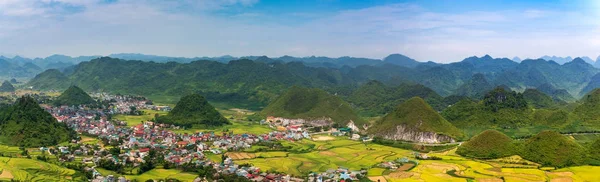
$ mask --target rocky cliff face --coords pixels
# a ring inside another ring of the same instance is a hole
[[[398,140],[415,142],[424,143],[440,143],[455,142],[455,140],[448,136],[431,132],[427,132],[419,131],[416,129],[407,127],[404,125],[397,125],[395,130],[391,130],[390,132],[380,133],[382,134],[375,134],[385,139],[394,140]]]

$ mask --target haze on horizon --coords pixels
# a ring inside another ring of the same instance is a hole
[[[230,55],[234,56],[265,55],[272,57],[287,55],[303,57],[312,55],[336,57],[345,56],[375,58],[380,59],[392,53],[400,53],[420,61],[455,62],[474,55],[481,56],[487,54],[497,57],[537,58],[544,55],[569,56],[573,57],[586,56],[595,59],[600,53],[600,1],[588,0],[569,1],[565,0],[541,1],[496,0],[484,1],[467,0],[463,1],[440,0],[408,1],[292,0],[288,1],[264,0],[187,0],[171,1],[149,0],[138,1],[130,0],[1,0],[0,5],[0,55],[19,55],[27,57],[44,57],[54,54],[63,54],[72,56],[87,55],[106,55],[126,52],[170,56],[193,57]]]

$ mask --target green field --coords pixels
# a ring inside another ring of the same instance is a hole
[[[120,175],[114,172],[100,168],[97,168],[98,172],[99,172],[103,175],[112,175],[116,177],[124,176],[126,179],[130,180],[145,181],[150,179],[157,180],[168,179],[166,178],[177,179],[183,181],[193,181],[198,175],[190,173],[182,172],[178,170],[174,169],[154,169],[146,172],[140,175]]]
[[[154,119],[156,113],[157,114],[161,115],[165,115],[169,112],[162,111],[158,111],[145,109],[146,110],[141,110],[145,113],[144,114],[139,116],[129,115],[116,115],[112,118],[115,119],[127,122],[127,126],[134,126],[139,124],[144,121],[148,121]]]
[[[226,125],[218,127],[202,128],[181,129],[177,130],[172,130],[173,132],[178,133],[189,133],[204,132],[208,132],[213,131],[218,134],[221,132],[232,132],[235,134],[242,134],[246,133],[251,134],[263,134],[268,133],[275,130],[269,128],[266,124],[261,126],[254,123],[243,121],[237,121],[233,120],[235,121],[231,121],[232,125]]]
[[[337,169],[337,167],[345,167],[354,170],[359,170],[362,168],[369,168],[380,162],[411,156],[412,151],[402,150],[385,146],[373,144],[365,144],[360,142],[340,139],[329,141],[315,141],[305,140],[294,143],[284,143],[284,145],[302,148],[314,148],[313,152],[301,153],[287,153],[287,157],[278,157],[283,156],[281,152],[268,152],[258,153],[265,158],[244,159],[236,161],[239,163],[247,163],[252,164],[264,170],[273,170],[294,175],[304,175],[310,172],[323,172],[329,169]],[[302,147],[303,145],[312,147]]]
[[[0,171],[2,171],[0,175],[0,181],[6,180],[9,181],[12,179],[22,181],[69,181],[74,180],[76,181],[81,179],[73,179],[73,175],[74,175],[76,171],[62,167],[44,162],[31,159],[21,158],[14,158],[0,157]]]

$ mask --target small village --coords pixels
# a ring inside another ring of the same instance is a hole
[[[94,181],[128,181],[123,178],[116,178],[112,175],[102,175],[96,168],[99,164],[109,162],[126,166],[138,167],[145,162],[145,158],[152,150],[163,156],[164,160],[177,166],[193,163],[196,166],[208,167],[212,168],[219,174],[241,176],[253,181],[333,181],[356,180],[358,175],[366,175],[366,170],[354,171],[341,167],[321,173],[313,173],[306,177],[293,177],[286,174],[267,172],[255,167],[235,164],[232,159],[224,154],[229,151],[239,151],[250,148],[255,144],[262,142],[285,140],[294,141],[312,138],[307,130],[302,130],[303,122],[294,120],[275,121],[271,118],[261,121],[261,124],[267,124],[276,131],[258,135],[252,134],[233,134],[233,132],[203,132],[178,134],[171,131],[180,127],[147,121],[128,127],[126,121],[111,120],[111,116],[118,114],[131,114],[144,109],[170,111],[171,107],[151,105],[151,101],[141,97],[123,96],[114,96],[106,94],[94,94],[93,96],[111,104],[109,108],[92,108],[85,106],[62,106],[56,107],[43,104],[44,109],[51,113],[58,121],[66,124],[77,132],[85,136],[97,137],[101,142],[94,144],[87,144],[82,140],[72,140],[70,146],[59,146],[55,148],[42,147],[40,150],[49,154],[60,156],[60,161],[67,162],[72,162],[78,158],[85,164],[90,165],[85,169],[92,172]],[[206,155],[213,155],[222,156],[222,161],[210,160]],[[349,129],[341,129],[344,131],[335,131],[336,135]],[[207,181],[198,177],[195,181]],[[357,135],[351,138],[358,140]],[[118,153],[110,152],[117,149]]]

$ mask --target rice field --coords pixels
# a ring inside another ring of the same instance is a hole
[[[455,150],[451,150],[437,153],[428,153],[429,156],[441,157],[441,160],[420,160],[418,165],[410,171],[395,170],[388,170],[376,167],[380,162],[393,160],[398,158],[407,157],[414,159],[411,151],[374,144],[365,144],[361,142],[344,139],[339,137],[335,140],[325,141],[313,141],[305,140],[298,142],[283,143],[287,145],[300,148],[309,145],[313,147],[312,151],[304,153],[287,153],[287,157],[277,155],[268,155],[276,152],[268,152],[254,153],[256,157],[260,155],[263,157],[241,158],[234,161],[241,164],[246,163],[252,164],[264,170],[273,170],[298,176],[307,174],[311,172],[321,172],[339,167],[344,167],[352,170],[369,169],[367,174],[370,179],[376,179],[388,181],[477,181],[493,182],[498,181],[520,181],[600,181],[600,177],[596,174],[600,167],[592,166],[571,167],[556,170],[550,169],[538,169],[539,165],[516,156],[493,160],[476,160],[464,158],[455,154]]]
[[[68,181],[73,180],[74,170],[68,169],[63,167],[48,163],[31,159],[21,158],[14,158],[0,157],[0,181],[8,181],[12,180],[25,181]]]
[[[153,169],[144,173],[140,175],[120,175],[111,171],[100,168],[96,169],[103,175],[112,175],[116,177],[124,176],[127,180],[129,180],[146,181],[151,179],[153,180],[172,179],[176,179],[182,181],[193,181],[198,175],[190,173],[182,172],[178,170],[174,169]]]

